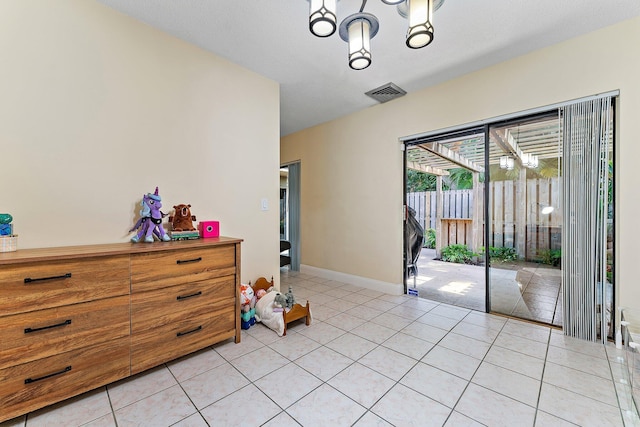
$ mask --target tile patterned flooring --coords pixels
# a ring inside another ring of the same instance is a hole
[[[302,321],[292,323],[286,337],[280,337],[259,323],[243,333],[240,345],[227,341],[146,372],[4,423],[0,427],[75,426],[181,426],[278,426],[449,426],[623,426],[627,406],[615,379],[623,369],[616,346],[591,343],[565,337],[559,330],[409,296],[393,296],[355,286],[283,270],[281,288],[292,285],[297,301],[310,300],[313,320],[308,328]]]

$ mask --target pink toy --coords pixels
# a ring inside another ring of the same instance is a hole
[[[198,225],[199,234],[203,238],[212,238],[219,237],[220,234],[219,223],[218,221],[201,221]]]

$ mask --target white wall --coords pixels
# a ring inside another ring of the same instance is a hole
[[[0,184],[0,212],[11,212],[21,248],[119,242],[128,241],[141,196],[159,186],[166,214],[176,204],[189,203],[198,220],[220,220],[222,235],[242,238],[242,281],[278,274],[279,92],[278,84],[90,0],[22,0],[0,2]],[[268,198],[270,211],[260,211],[260,198]]]
[[[402,154],[398,146],[400,137],[472,122],[613,90],[619,90],[617,141],[616,238],[618,299],[622,305],[640,307],[640,288],[637,284],[637,259],[640,228],[636,225],[640,206],[636,163],[640,156],[638,118],[640,114],[640,51],[636,46],[640,36],[640,17],[624,22],[514,59],[336,120],[284,137],[281,142],[281,163],[302,160],[301,250],[302,263],[309,266],[393,284],[402,283]]]

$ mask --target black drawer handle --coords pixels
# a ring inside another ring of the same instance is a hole
[[[73,322],[71,321],[73,320],[69,319],[65,321],[64,322],[47,326],[38,328],[25,328],[24,331],[25,334],[43,330],[69,325]]]
[[[24,283],[30,283],[40,281],[47,281],[54,280],[71,278],[72,277],[72,273],[66,273],[66,274],[58,276],[54,276],[41,278],[34,278],[36,279],[30,278],[26,278],[24,279]]]
[[[63,374],[72,370],[72,366],[67,366],[62,370],[58,372],[55,372],[51,374],[42,377],[36,378],[28,378],[24,380],[24,384],[29,384],[49,378],[62,374]]]
[[[202,291],[200,291],[193,294],[182,296],[177,296],[177,298],[175,298],[179,301],[184,300],[194,297],[196,297],[202,295]]]
[[[182,264],[193,263],[202,261],[202,257],[198,257],[198,258],[186,260],[177,260],[176,263],[178,264]]]
[[[197,332],[198,331],[202,330],[202,325],[201,325],[196,328],[192,330],[184,332],[179,332],[177,333],[177,337],[185,336],[186,335]]]

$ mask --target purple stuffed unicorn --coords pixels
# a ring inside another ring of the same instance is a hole
[[[166,241],[171,240],[170,236],[166,233],[162,225],[162,218],[167,215],[160,211],[162,206],[161,202],[161,198],[158,193],[158,187],[156,187],[154,194],[148,193],[144,195],[141,203],[140,218],[129,232],[138,230],[137,234],[131,238],[131,242],[138,243],[144,237],[144,242],[150,243],[154,242],[154,234],[159,240]]]

